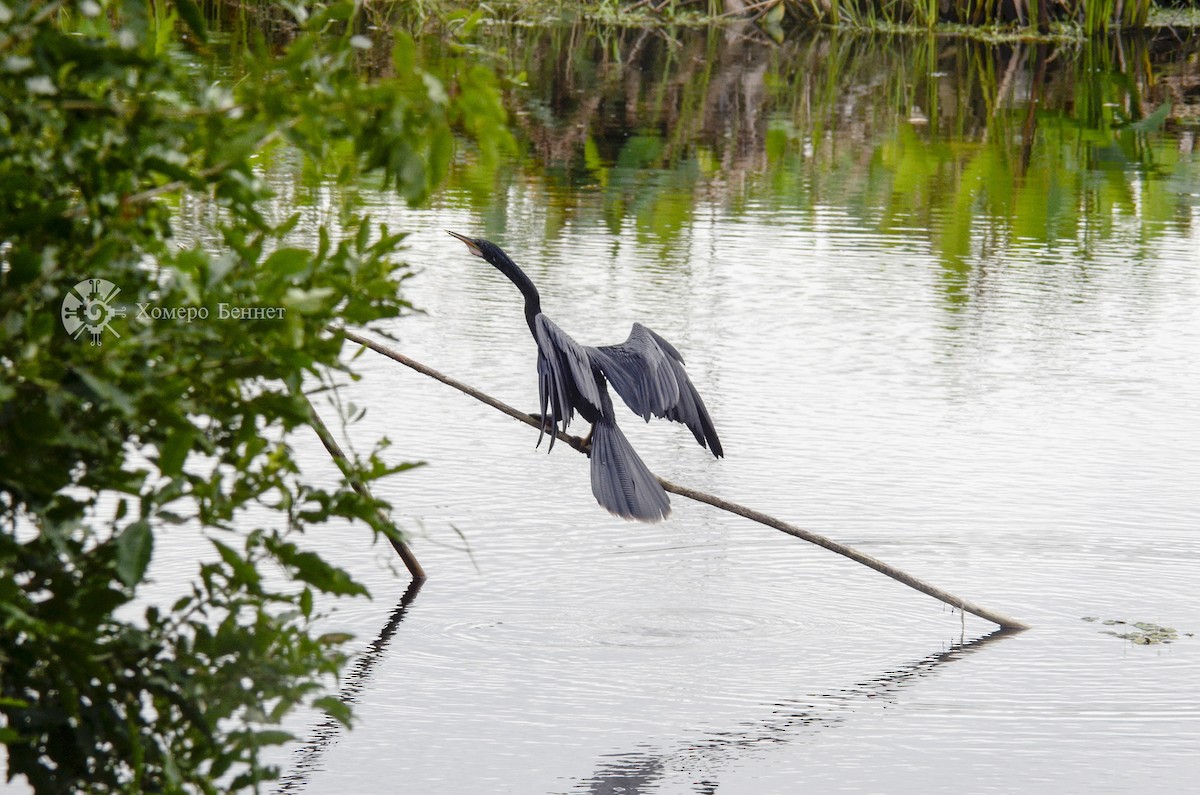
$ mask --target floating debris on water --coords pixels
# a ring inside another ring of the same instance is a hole
[[[1087,622],[1098,622],[1105,626],[1115,627],[1119,626],[1129,627],[1131,631],[1102,630],[1103,633],[1127,640],[1136,645],[1168,644],[1179,639],[1181,635],[1189,638],[1194,637],[1194,633],[1190,632],[1179,633],[1176,629],[1148,622],[1130,622],[1114,619],[1103,619],[1093,616],[1086,616],[1081,619]]]

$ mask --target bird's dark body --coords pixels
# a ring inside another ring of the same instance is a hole
[[[598,502],[610,512],[629,519],[652,522],[665,518],[671,512],[667,495],[618,427],[607,387],[611,385],[634,412],[646,419],[656,416],[686,424],[702,447],[706,447],[718,458],[724,453],[705,405],[686,374],[681,356],[675,347],[647,327],[635,323],[627,341],[616,345],[592,347],[580,345],[541,312],[540,297],[530,278],[495,244],[450,232],[469,246],[469,250],[489,262],[512,280],[525,297],[525,317],[538,348],[537,368],[543,433],[550,432],[550,450],[560,424],[564,431],[576,412],[592,425],[590,452],[592,490]]]

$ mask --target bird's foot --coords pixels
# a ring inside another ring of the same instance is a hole
[[[548,433],[553,435],[557,435],[558,429],[552,422],[550,417],[540,412],[531,412],[526,415],[541,427]],[[571,444],[581,451],[589,455],[591,451],[591,442],[594,429],[594,424],[585,437],[566,436],[566,440]]]

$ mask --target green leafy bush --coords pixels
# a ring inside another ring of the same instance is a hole
[[[374,503],[348,489],[322,490],[301,478],[289,441],[294,432],[311,433],[302,383],[348,367],[331,323],[365,324],[406,310],[397,288],[407,272],[396,257],[404,236],[372,223],[347,200],[337,220],[317,228],[315,251],[288,244],[300,215],[273,219],[262,209],[270,191],[254,169],[257,159],[280,149],[298,153],[312,173],[330,173],[346,189],[371,176],[415,203],[437,186],[450,165],[456,127],[485,142],[485,154],[509,141],[494,74],[466,56],[445,59],[438,75],[420,68],[408,33],[366,33],[352,2],[288,7],[282,34],[251,39],[231,78],[214,67],[207,20],[193,0],[1,0],[0,13],[0,733],[8,754],[8,778],[25,777],[37,792],[228,791],[250,787],[277,774],[259,764],[259,750],[288,740],[277,724],[292,707],[307,702],[348,719],[344,706],[323,693],[344,660],[340,636],[314,636],[314,593],[364,595],[354,577],[298,544],[303,529],[335,519],[358,520],[390,534]],[[163,529],[177,524],[207,534],[215,551],[175,605],[134,606],[156,546],[174,541]],[[173,235],[173,205],[181,195],[196,195],[219,206],[210,243],[182,242]],[[389,76],[365,80],[359,61],[385,34],[392,54]],[[404,469],[384,463],[377,450],[354,464],[356,476],[367,481]]]

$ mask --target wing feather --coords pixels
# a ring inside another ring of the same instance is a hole
[[[550,447],[551,451],[555,440],[554,432],[560,426],[565,431],[574,415],[573,394],[595,407],[597,412],[602,410],[601,386],[594,373],[590,349],[579,344],[542,313],[535,317],[534,334],[538,349],[539,398],[543,417],[542,434],[549,432],[551,436]],[[551,421],[547,424],[547,414]],[[543,435],[539,435],[539,445]]]
[[[600,411],[601,405],[600,388],[592,370],[592,363],[589,349],[579,344],[542,313],[535,317],[535,337],[539,350],[558,373],[558,377],[565,387],[568,378],[583,399]]]
[[[569,423],[573,413],[567,400],[560,376],[547,358],[539,351],[537,361],[537,366],[539,389],[539,402],[541,418],[539,437],[535,446],[539,446],[545,434],[549,432],[551,437],[548,450],[552,450],[556,437],[556,432],[561,421],[564,431]]]
[[[651,415],[682,423],[689,428],[700,445],[711,450],[716,457],[723,457],[723,450],[704,402],[686,374],[682,357],[674,346],[645,326],[635,323],[627,340],[617,345],[592,348],[593,358],[613,387],[631,409],[648,421]]]

